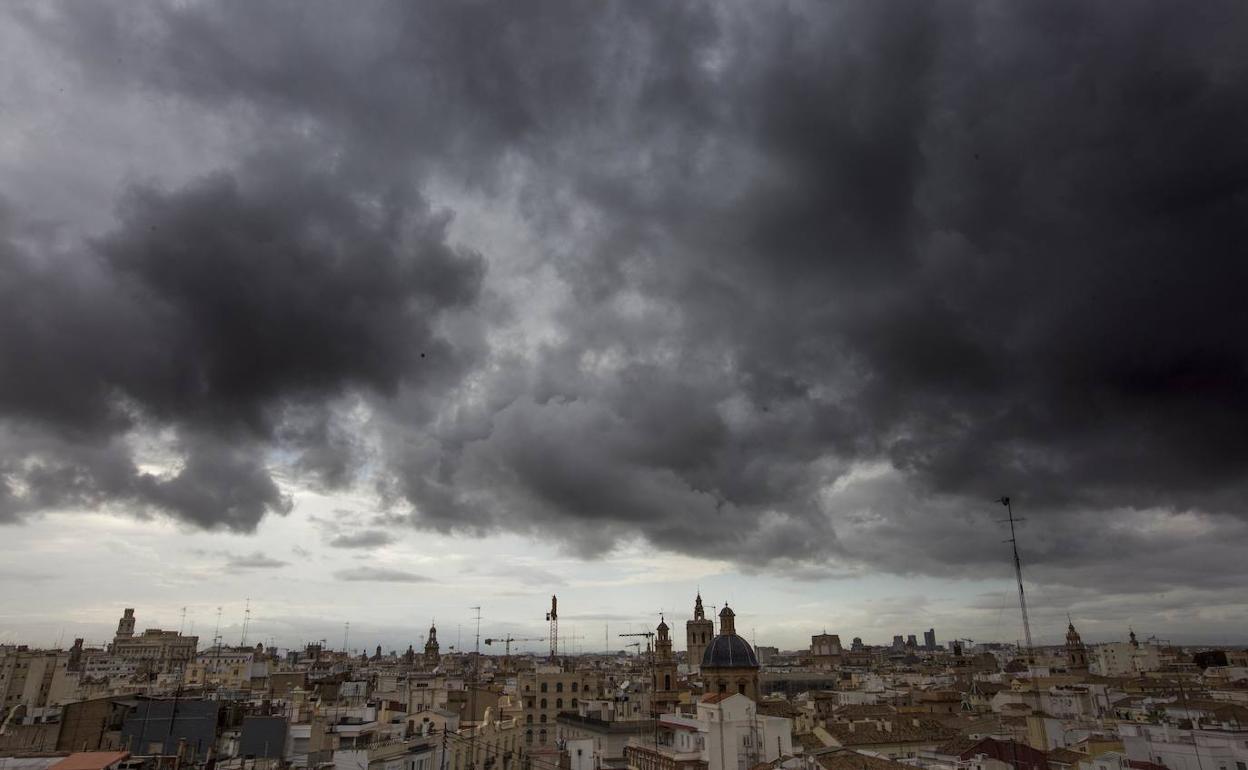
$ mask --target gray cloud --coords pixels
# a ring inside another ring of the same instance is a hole
[[[351,582],[394,582],[415,583],[432,582],[431,578],[403,570],[387,568],[363,566],[334,571],[334,577],[339,580]]]
[[[582,3],[375,4],[366,15],[323,5],[298,25],[266,23],[283,5],[165,7],[95,4],[85,14],[13,9],[24,29],[74,61],[86,83],[107,93],[157,92],[196,114],[238,111],[236,164],[170,191],[139,184],[123,197],[114,231],[69,249],[32,223],[9,216],[0,255],[0,323],[30,332],[0,340],[1,387],[0,519],[53,508],[137,503],[199,525],[246,529],[288,505],[266,468],[280,457],[300,483],[335,488],[369,482],[408,524],[445,531],[548,533],[584,556],[640,535],[658,546],[807,579],[870,570],[973,577],[1004,568],[994,498],[1009,492],[1029,518],[1026,559],[1046,585],[1100,584],[1123,592],[1173,585],[1219,587],[1245,579],[1243,494],[1248,491],[1248,321],[1240,310],[1248,183],[1245,10],[1235,3],[1208,3],[1199,16],[1159,3],[1126,15],[1076,2],[1014,7],[792,4],[765,19],[747,4]],[[539,244],[532,266],[518,253],[477,254],[448,244],[449,219],[427,201],[441,179]],[[139,469],[124,436],[172,429],[181,469],[164,477]],[[526,311],[544,302],[540,331],[526,327]]]
[[[394,534],[380,530],[362,530],[354,533],[336,535],[327,542],[329,546],[337,548],[375,548],[395,543],[397,538]]]
[[[250,554],[228,555],[226,563],[227,567],[235,569],[273,569],[287,566],[288,562],[271,557],[257,551]]]

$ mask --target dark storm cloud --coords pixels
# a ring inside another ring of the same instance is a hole
[[[3,413],[57,444],[41,480],[19,458],[7,467],[9,512],[140,498],[199,522],[198,506],[141,492],[116,436],[140,419],[175,426],[190,458],[199,441],[242,435],[241,452],[293,446],[292,468],[330,487],[352,483],[362,468],[412,524],[449,531],[551,533],[586,554],[639,535],[662,547],[774,569],[803,579],[857,567],[940,575],[981,575],[1004,564],[994,498],[1009,492],[1031,518],[1029,556],[1046,579],[1215,585],[1247,576],[1233,549],[1248,544],[1240,501],[1248,490],[1248,315],[1241,311],[1248,223],[1248,59],[1241,48],[1247,12],[1237,3],[1119,8],[1073,3],[1030,5],[790,4],[772,15],[736,4],[425,3],[370,6],[369,15],[328,7],[268,5],[160,8],[95,5],[70,19],[23,12],[26,25],[79,59],[88,82],[105,89],[144,88],[205,110],[238,109],[249,140],[267,148],[300,136],[337,162],[337,178],[287,169],[265,185],[218,175],[177,192],[131,192],[119,231],[93,245],[87,266],[65,272],[32,268],[16,244],[4,252],[13,322],[34,338],[7,341],[0,362],[32,361],[0,387]],[[445,246],[443,222],[415,194],[427,178],[449,179],[494,207],[513,206],[542,251],[532,270],[491,253],[483,261]],[[551,302],[553,333],[530,348],[439,339],[439,314],[468,308],[505,341],[528,303]],[[252,478],[231,527],[250,526],[282,501]],[[502,276],[544,269],[558,282],[558,302],[518,291]],[[364,429],[345,406],[355,397],[376,417]],[[1120,579],[1122,559],[1145,558],[1142,574]],[[210,453],[196,478],[233,465]],[[521,177],[515,201],[498,191],[508,173]],[[485,280],[490,310],[475,304]]]
[[[441,312],[473,303],[482,269],[475,255],[456,252],[443,243],[445,218],[402,189],[358,189],[313,156],[255,156],[238,172],[220,172],[174,192],[135,186],[120,203],[118,229],[68,253],[55,253],[48,244],[24,244],[12,232],[0,248],[0,325],[22,334],[6,334],[0,344],[0,415],[7,419],[4,512],[130,503],[161,510],[199,526],[251,530],[266,512],[285,512],[290,506],[265,467],[274,448],[296,453],[298,469],[341,484],[347,473],[330,429],[336,430],[335,398],[353,392],[392,394],[400,387],[430,387],[462,365],[457,351],[433,329]],[[173,451],[182,460],[175,474],[157,475],[139,470],[123,433],[167,428],[174,432]]]

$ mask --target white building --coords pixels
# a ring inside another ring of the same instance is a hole
[[[769,762],[793,753],[791,738],[792,723],[790,719],[759,714],[754,702],[740,693],[707,695],[698,705],[695,717],[667,713],[659,718],[657,745],[653,739],[631,739],[626,751],[629,767],[638,770],[670,770],[688,767],[697,762],[705,762],[708,770],[748,770],[761,762]]]
[[[1092,648],[1089,669],[1092,674],[1109,677],[1116,676],[1131,676],[1142,673],[1159,670],[1161,666],[1160,650],[1156,645],[1140,644],[1134,641],[1128,642],[1120,642],[1098,645]]]
[[[1119,729],[1127,756],[1132,761],[1145,761],[1163,765],[1170,770],[1248,770],[1248,729],[1202,729],[1184,730],[1168,725],[1124,724]]]

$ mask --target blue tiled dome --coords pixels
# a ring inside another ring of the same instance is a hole
[[[745,639],[735,634],[721,634],[714,637],[708,645],[704,653],[701,663],[701,668],[732,668],[759,667],[758,660],[752,647]]]

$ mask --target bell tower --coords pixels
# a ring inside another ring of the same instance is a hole
[[[670,629],[662,617],[660,623],[657,627],[657,632],[654,649],[655,658],[654,667],[654,704],[656,715],[675,712],[679,700],[677,674]]]
[[[1071,620],[1068,614],[1068,628],[1065,647],[1068,668],[1075,670],[1088,670],[1087,650]]]
[[[686,622],[686,638],[687,662],[691,672],[696,672],[699,668],[706,649],[715,634],[713,621],[707,618],[699,591],[695,600],[693,619]]]
[[[424,649],[423,664],[431,669],[439,665],[440,659],[440,649],[436,634],[436,625],[431,623],[427,640]]]

